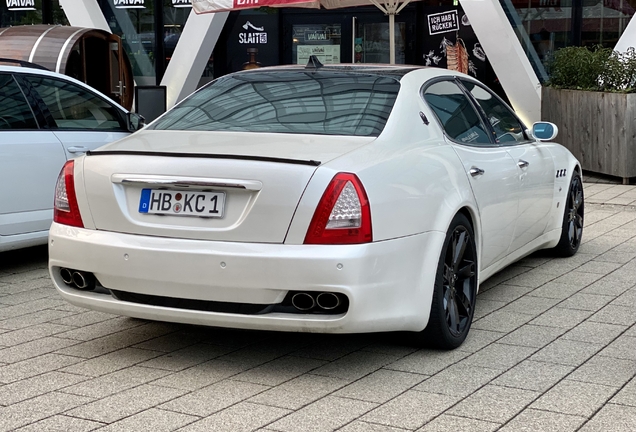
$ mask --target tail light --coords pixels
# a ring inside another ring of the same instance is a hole
[[[67,225],[83,228],[83,224],[77,202],[74,184],[74,161],[71,160],[66,162],[58,177],[55,189],[54,210],[54,222]]]
[[[370,209],[366,193],[358,177],[351,173],[338,173],[332,180],[326,189],[316,209],[305,238],[304,244],[357,244],[372,242],[372,231]]]

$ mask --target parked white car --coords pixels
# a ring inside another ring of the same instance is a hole
[[[558,132],[552,123],[535,123],[532,133],[496,95],[469,76],[442,69],[392,66],[316,66],[275,67],[227,75],[202,88],[140,132],[67,163],[57,182],[55,220],[50,230],[49,269],[57,290],[72,304],[101,311],[148,319],[237,328],[333,333],[399,331],[421,332],[421,339],[443,348],[455,348],[465,340],[472,321],[479,282],[534,251],[551,247],[560,255],[574,255],[581,242],[584,207],[580,165],[563,146],[549,142]]]
[[[0,251],[42,244],[46,243],[53,214],[53,193],[58,172],[66,161],[85,152],[129,135],[131,127],[128,111],[107,97],[81,82],[67,76],[41,69],[0,65],[0,180],[3,185],[0,202]]]

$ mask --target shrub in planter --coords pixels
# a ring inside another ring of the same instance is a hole
[[[585,47],[567,47],[556,52],[549,66],[550,80],[543,89],[542,106],[542,119],[557,124],[560,132],[557,140],[570,149],[579,160],[585,170],[621,177],[627,184],[629,177],[636,177],[636,51],[633,47],[623,53],[600,47],[589,49]]]

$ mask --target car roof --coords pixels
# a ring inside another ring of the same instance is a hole
[[[408,73],[417,70],[430,68],[424,66],[406,65],[369,64],[327,64],[315,68],[311,66],[297,65],[289,65],[265,67],[245,71],[237,72],[241,74],[256,73],[266,71],[294,71],[301,72],[318,71],[323,72],[356,73],[361,73],[377,75],[392,76],[399,79]]]
[[[67,75],[62,74],[44,69],[40,69],[22,66],[11,66],[0,64],[0,73],[3,72],[15,74],[26,74],[46,76],[52,77],[67,81],[80,86],[87,90],[104,98],[125,112],[128,112],[128,110],[113,100],[111,98],[85,83]]]

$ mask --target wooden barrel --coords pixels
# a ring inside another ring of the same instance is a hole
[[[77,78],[112,98],[128,109],[132,108],[134,83],[131,65],[124,51],[119,37],[102,30],[67,26],[30,25],[0,28],[0,57],[26,61],[40,65],[50,70]]]

